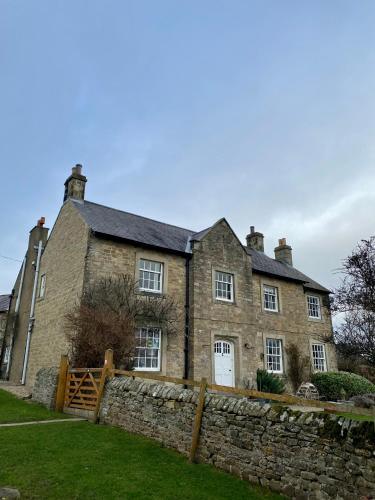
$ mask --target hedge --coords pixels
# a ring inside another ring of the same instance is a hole
[[[365,378],[356,374],[347,372],[320,372],[314,374],[312,377],[312,382],[317,388],[321,397],[324,397],[328,400],[348,399],[354,396],[369,393],[375,393],[375,385]]]

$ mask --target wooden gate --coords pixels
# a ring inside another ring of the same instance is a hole
[[[101,379],[102,369],[88,368],[90,369],[69,369],[67,374],[66,387],[64,401],[64,408],[73,408],[83,410],[95,411],[99,396],[99,391]]]
[[[112,350],[106,350],[105,355],[104,364],[103,368],[70,368],[68,358],[64,354],[61,358],[60,368],[56,400],[56,410],[69,413],[69,408],[75,412],[82,410],[86,412],[92,412],[90,418],[97,419],[98,414],[105,383],[107,376],[111,376],[114,368],[113,361],[113,354]]]

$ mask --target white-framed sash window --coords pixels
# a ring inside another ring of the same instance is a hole
[[[320,300],[318,296],[311,295],[307,295],[308,314],[309,318],[317,319],[321,319],[321,313]]]
[[[278,312],[279,309],[278,304],[278,291],[277,287],[275,287],[267,285],[263,285],[263,302],[264,310],[268,311],[277,312]]]
[[[327,366],[326,359],[325,348],[324,344],[318,343],[314,343],[313,342],[312,347],[313,367],[315,371],[327,371]]]
[[[234,297],[233,288],[233,281],[234,283],[233,275],[231,274],[219,271],[215,271],[215,298],[222,301],[233,302],[233,295]]]
[[[39,298],[43,298],[45,297],[46,285],[46,273],[42,274],[40,279],[39,294]]]
[[[134,370],[147,371],[160,371],[161,363],[161,329],[154,327],[141,327],[136,330],[135,338],[136,336],[135,345]]]
[[[266,338],[266,367],[267,371],[275,373],[283,373],[283,367],[282,344],[282,339]]]
[[[162,293],[163,279],[163,263],[144,259],[140,259],[139,264],[139,290],[144,291],[158,293]]]

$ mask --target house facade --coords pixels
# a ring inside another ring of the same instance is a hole
[[[110,275],[129,274],[138,282],[141,294],[170,295],[179,306],[181,319],[175,335],[168,335],[157,325],[143,324],[136,329],[135,370],[152,371],[170,376],[196,378],[207,377],[209,381],[224,385],[254,387],[257,368],[264,368],[288,379],[288,345],[297,344],[302,354],[309,357],[312,370],[336,370],[335,348],[330,342],[332,327],[329,305],[329,291],[293,267],[291,247],[282,238],[275,250],[275,259],[264,254],[264,236],[252,228],[243,245],[226,220],[222,219],[199,233],[93,203],[85,200],[86,177],[82,175],[81,166],[76,165],[65,183],[64,202],[50,235],[40,222],[31,232],[28,251],[15,286],[14,310],[18,301],[18,319],[12,332],[7,334],[6,343],[10,354],[6,369],[9,379],[32,386],[39,368],[58,365],[61,354],[68,352],[64,315],[79,301],[86,284]]]

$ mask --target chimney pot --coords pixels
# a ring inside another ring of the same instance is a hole
[[[72,169],[72,174],[75,174],[82,175],[82,165],[80,164],[76,164]]]
[[[250,232],[252,235],[255,231],[255,227],[254,226],[250,226]]]
[[[42,217],[38,220],[37,225],[37,226],[42,227],[44,226],[45,222],[45,217]]]

